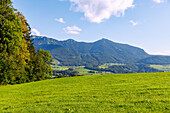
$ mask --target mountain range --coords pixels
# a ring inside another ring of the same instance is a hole
[[[150,55],[143,50],[143,49],[126,44],[117,43],[104,38],[95,42],[88,43],[86,42],[79,42],[72,39],[61,41],[43,36],[33,36],[34,40],[34,45],[38,50],[39,48],[50,51],[51,54],[55,60],[57,60],[60,65],[72,66],[76,66],[85,65],[83,66],[90,65],[100,65],[106,63],[117,63],[132,64],[136,63],[151,64],[162,64],[160,65],[166,64],[170,64],[170,56],[169,56]]]

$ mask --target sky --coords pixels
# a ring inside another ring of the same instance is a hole
[[[104,38],[120,43],[128,44],[139,47],[143,49],[150,54],[159,55],[170,55],[170,0],[12,0],[14,7],[23,14],[26,18],[32,29],[32,35],[45,36],[59,40],[73,39],[77,41],[93,42],[98,40]]]

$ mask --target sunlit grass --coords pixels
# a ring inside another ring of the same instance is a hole
[[[94,112],[98,113],[109,112],[111,113],[116,112],[143,112],[147,113],[151,112],[155,113],[158,112],[163,113],[168,113],[170,110],[170,73],[146,73],[142,74],[124,74],[102,75],[86,76],[76,77],[72,77],[49,80],[18,85],[12,85],[0,87],[0,112],[14,112],[18,113],[22,112],[24,113],[31,112],[35,113],[54,112],[58,113],[65,112],[75,112],[82,113],[87,112],[85,113]]]

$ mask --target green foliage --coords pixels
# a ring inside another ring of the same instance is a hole
[[[0,6],[1,10],[0,19],[0,48],[0,68],[0,84],[10,84],[21,83],[26,82],[28,78],[27,79],[25,68],[27,65],[26,60],[29,60],[28,53],[29,53],[28,50],[25,49],[26,43],[23,41],[22,36],[23,36],[22,31],[22,24],[19,22],[20,20],[14,12],[15,10],[12,6],[10,0],[2,0]]]
[[[35,72],[36,74],[35,68],[39,67],[37,65],[39,64],[34,64],[40,60],[36,57],[44,55],[43,59],[39,59],[45,64],[43,65],[47,67],[45,68],[43,66],[39,69],[42,70],[42,73],[46,73],[47,75],[42,75],[40,76],[44,79],[51,73],[50,63],[52,61],[49,52],[43,51],[40,53],[36,53],[35,48],[33,45],[32,41],[34,41],[30,38],[31,30],[31,29],[24,16],[15,9],[14,9],[12,5],[11,0],[1,0],[0,3],[0,54],[0,84],[16,84],[28,82],[38,80],[40,80],[39,76],[37,79]],[[47,68],[50,69],[49,73],[49,70],[47,72]]]
[[[34,69],[34,73],[36,76],[36,80],[43,80],[49,78],[51,75],[52,77],[52,71],[53,71],[51,67],[51,65],[53,61],[52,56],[51,57],[50,52],[39,49],[37,52],[37,54],[36,54],[34,63],[35,67]]]
[[[80,113],[118,113],[116,112],[123,113],[169,113],[170,107],[170,73],[144,73],[142,74],[124,74],[102,75],[89,76],[73,77],[42,81],[18,85],[0,87],[0,112],[4,113],[8,112],[21,113],[65,113],[69,112]]]
[[[88,69],[84,69],[87,67],[83,66],[59,66],[53,65],[52,67],[53,71],[53,75],[55,76],[59,76],[57,75],[61,74],[67,77],[67,76],[74,75],[79,75],[77,76],[84,75],[98,75],[101,74],[99,75],[104,74],[111,74],[111,72],[102,71],[100,70],[101,71],[96,71]]]
[[[100,67],[87,66],[84,68],[93,70],[98,71],[103,71],[115,73],[139,73],[154,72],[161,72],[163,71],[150,67],[149,65],[143,64],[114,64],[110,63],[112,64],[107,64],[99,66]]]

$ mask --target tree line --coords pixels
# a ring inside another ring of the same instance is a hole
[[[35,81],[42,80],[46,79],[52,76],[52,71],[51,64],[53,60],[51,54],[47,51],[41,50],[40,48],[37,52],[33,44],[33,39],[31,39],[31,29],[24,16],[18,11],[13,7],[11,0],[1,0],[0,3],[0,85],[12,84],[16,84]]]
[[[162,71],[152,68],[148,65],[144,64],[126,64],[124,65],[113,65],[103,69],[104,68],[99,68],[97,65],[97,67],[89,65],[85,66],[85,69],[93,70],[96,71],[100,71],[98,72],[103,71],[115,73],[140,73],[155,72],[162,72]]]

